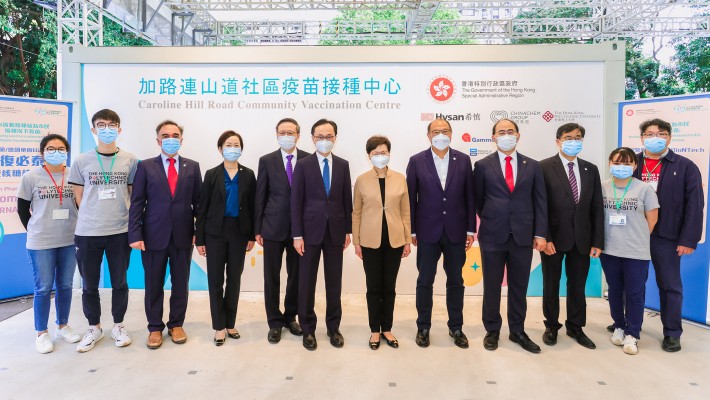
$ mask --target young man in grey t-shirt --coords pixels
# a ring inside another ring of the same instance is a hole
[[[73,161],[68,181],[73,185],[76,200],[79,210],[75,236],[76,255],[83,286],[82,302],[84,313],[90,325],[86,334],[77,347],[77,352],[86,352],[92,349],[104,336],[101,326],[101,308],[98,288],[101,275],[102,258],[106,255],[112,288],[112,313],[114,324],[111,334],[117,347],[125,347],[131,343],[131,339],[123,324],[128,302],[128,289],[126,273],[128,268],[131,250],[128,243],[128,210],[130,203],[130,192],[138,161],[136,156],[117,147],[116,140],[121,131],[119,117],[113,110],[103,109],[92,116],[92,133],[98,136],[98,144],[96,148],[80,155]]]

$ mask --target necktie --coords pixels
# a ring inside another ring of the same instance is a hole
[[[511,163],[512,157],[508,155],[505,159],[506,163],[505,172],[505,180],[508,187],[511,193],[512,193],[514,189],[514,185],[513,168]]]
[[[330,175],[328,159],[326,157],[323,162],[324,162],[323,172],[322,177],[323,175],[323,180],[326,193],[327,196],[329,196],[330,188]]]
[[[572,191],[574,200],[577,205],[579,201],[579,199],[578,187],[577,183],[573,168],[574,168],[574,163],[569,161],[568,165],[569,171],[568,175],[569,181]]]
[[[287,155],[286,171],[289,184],[290,186],[292,183],[293,167],[292,163],[293,155]]]
[[[169,158],[169,162],[170,164],[168,168],[168,181],[171,193],[174,196],[178,178],[178,174],[176,169],[175,166],[175,159],[173,158]]]

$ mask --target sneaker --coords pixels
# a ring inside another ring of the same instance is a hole
[[[637,344],[638,340],[634,337],[630,335],[626,335],[626,336],[623,341],[623,349],[624,353],[631,355],[635,355],[638,354],[638,348]]]
[[[129,345],[133,342],[127,331],[122,323],[114,325],[111,332],[111,336],[115,341],[115,345],[118,347],[124,347]]]
[[[103,330],[95,326],[90,326],[88,330],[77,347],[77,351],[81,353],[87,352],[94,348],[95,345],[104,337]]]
[[[44,354],[52,352],[54,348],[50,335],[46,332],[39,335],[41,336],[36,337],[35,346],[36,344],[36,349],[39,353]]]
[[[70,326],[66,325],[63,329],[57,329],[55,332],[55,339],[60,340],[58,339],[62,339],[69,343],[75,343],[81,340],[81,336],[75,332],[73,330]]]
[[[625,336],[624,330],[620,328],[616,328],[613,332],[612,336],[611,337],[611,343],[617,346],[622,346]]]

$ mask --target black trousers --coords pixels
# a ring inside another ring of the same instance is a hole
[[[208,284],[212,324],[213,330],[233,329],[235,325],[240,290],[241,276],[243,272],[247,245],[249,238],[240,233],[238,218],[225,217],[222,234],[218,236],[207,234],[205,238],[207,265]]]
[[[299,321],[304,334],[314,334],[316,329],[317,317],[314,310],[316,285],[321,252],[323,253],[324,274],[326,294],[326,326],[329,331],[339,330],[342,314],[341,300],[342,282],[343,252],[343,246],[332,242],[329,228],[326,227],[323,243],[316,245],[304,245],[305,251],[299,262],[299,288],[298,311]]]
[[[388,237],[383,237],[380,248],[372,248],[362,247],[363,264],[366,276],[367,291],[366,295],[370,328],[372,332],[390,332],[393,324],[393,314],[396,294],[395,290],[397,277],[401,262],[403,247],[391,248]]]
[[[145,295],[144,302],[149,332],[162,331],[167,326],[163,321],[164,288],[168,263],[170,267],[171,289],[169,318],[167,324],[168,329],[182,326],[184,322],[188,303],[190,269],[193,247],[177,248],[171,239],[167,248],[162,250],[148,250],[141,252],[145,279]]]
[[[90,326],[100,324],[101,312],[100,298],[98,289],[101,275],[101,269],[104,253],[107,260],[112,290],[112,314],[114,323],[122,323],[127,309],[128,299],[127,271],[129,264],[131,249],[128,243],[127,233],[105,236],[75,236],[76,255],[78,268],[82,278],[82,303],[84,314]]]
[[[664,336],[668,336],[680,338],[683,332],[682,323],[683,288],[680,265],[682,259],[677,253],[678,242],[652,235],[651,238],[651,258],[659,291],[661,318]]]
[[[532,258],[532,237],[530,245],[520,246],[516,243],[511,235],[504,244],[491,244],[481,243],[481,251],[483,267],[483,277],[484,291],[482,317],[485,331],[501,331],[502,321],[500,312],[501,288],[506,267],[507,271],[508,296],[507,294],[508,310],[507,314],[510,333],[519,333],[524,331],[524,324],[527,308],[526,298]]]
[[[446,285],[446,299],[448,315],[448,327],[452,330],[462,329],[463,322],[464,282],[462,275],[462,268],[466,260],[465,242],[457,243],[451,242],[444,231],[438,242],[434,243],[418,242],[417,261],[418,274],[416,292],[416,306],[418,314],[417,323],[418,329],[430,329],[431,324],[433,301],[433,289],[438,261],[443,253],[444,260],[443,265],[447,278]]]
[[[284,241],[274,241],[263,239],[264,275],[264,286],[265,306],[268,323],[270,329],[278,328],[296,319],[298,311],[298,284],[299,256],[293,245],[293,240],[290,238]],[[280,284],[281,270],[284,250],[286,253],[286,266],[287,278],[284,305],[284,312],[282,313],[280,309]]]
[[[547,328],[558,330],[563,326],[559,323],[560,305],[559,295],[563,258],[565,263],[565,270],[567,278],[567,293],[566,298],[567,318],[565,324],[566,328],[571,330],[580,329],[586,325],[586,301],[585,288],[590,266],[590,255],[581,253],[575,248],[565,252],[559,251],[550,257],[541,252],[543,284],[543,312],[545,319],[544,323]]]

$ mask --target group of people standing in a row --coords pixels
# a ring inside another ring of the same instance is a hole
[[[609,287],[612,341],[629,354],[637,354],[649,260],[654,262],[661,299],[664,351],[680,351],[682,292],[679,257],[692,253],[700,239],[704,204],[700,172],[692,162],[670,150],[671,125],[659,119],[644,122],[639,129],[645,150],[639,154],[622,146],[609,155],[610,180],[602,182],[597,166],[579,158],[586,130],[575,122],[559,126],[555,139],[560,152],[540,163],[516,151],[520,130],[515,122],[504,118],[493,125],[492,138],[498,150],[471,166],[470,156],[450,148],[452,125],[439,118],[426,127],[431,147],[411,157],[405,175],[390,169],[391,143],[385,136],[371,136],[364,147],[374,168],[359,176],[352,187],[348,162],[332,153],[338,132],[337,123],[323,118],[313,124],[310,136],[317,150],[312,155],[297,148],[301,128],[295,119],[284,118],[275,125],[279,149],[260,158],[257,175],[238,161],[245,145],[240,133],[225,131],[216,142],[224,161],[202,175],[198,163],[179,155],[184,129],[174,121],[162,121],[156,128],[160,156],[141,161],[115,144],[121,131],[119,115],[103,109],[92,117],[92,132],[99,138],[96,149],[76,156],[67,175],[66,162],[70,147],[63,135],[47,135],[39,145],[46,164],[24,175],[18,193],[18,213],[27,230],[27,249],[35,277],[35,309],[36,349],[43,354],[54,350],[47,328],[52,286],[56,282],[57,337],[78,345],[77,352],[89,351],[104,337],[98,288],[105,255],[112,289],[112,337],[119,348],[133,341],[123,323],[128,301],[127,271],[131,248],[140,250],[145,273],[145,310],[148,322],[147,348],[160,348],[166,326],[172,341],[179,344],[188,340],[183,327],[188,300],[190,269],[193,245],[206,260],[212,325],[215,346],[240,337],[235,325],[245,254],[257,243],[264,249],[264,291],[269,343],[279,343],[283,328],[303,338],[303,347],[315,351],[317,318],[314,310],[316,283],[322,253],[326,294],[325,324],[331,345],[339,348],[345,344],[340,329],[343,251],[352,243],[365,271],[371,348],[376,350],[383,340],[392,348],[400,346],[392,331],[396,281],[400,262],[417,246],[417,346],[429,347],[433,285],[439,259],[443,253],[449,333],[457,347],[468,348],[468,339],[462,331],[464,288],[461,270],[477,231],[483,263],[483,302],[484,348],[496,350],[502,325],[500,309],[502,283],[507,269],[509,339],[533,354],[541,351],[525,332],[526,296],[533,250],[541,252],[543,278],[544,344],[555,345],[560,328],[559,290],[563,261],[567,276],[567,305],[566,334],[586,348],[596,348],[582,330],[586,323],[585,286],[591,258],[600,257]],[[90,327],[82,338],[67,326],[75,262],[82,276],[82,306]],[[169,261],[172,290],[167,324],[163,319],[164,285]],[[284,311],[280,307],[280,275],[285,253],[287,276]]]

